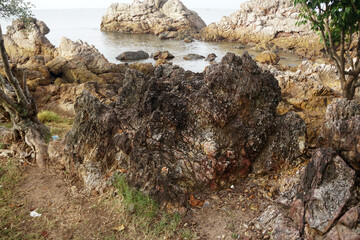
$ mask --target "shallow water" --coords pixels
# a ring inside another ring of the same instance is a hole
[[[35,17],[43,21],[47,24],[51,31],[47,36],[50,41],[56,46],[58,46],[63,36],[75,41],[79,39],[95,46],[110,62],[119,63],[115,58],[123,52],[128,51],[135,51],[142,50],[150,54],[159,51],[163,51],[167,50],[175,56],[173,63],[179,65],[185,69],[197,72],[201,72],[209,63],[204,60],[188,61],[183,60],[184,56],[190,53],[194,53],[206,56],[211,53],[216,53],[218,62],[228,51],[240,55],[246,50],[253,56],[259,53],[248,49],[235,49],[236,43],[220,42],[206,42],[196,41],[188,44],[178,40],[159,40],[155,35],[139,34],[126,34],[106,32],[100,31],[101,16],[105,13],[106,9],[54,9],[50,10],[34,10]],[[218,21],[225,15],[229,15],[236,10],[212,9],[197,9],[198,14],[202,17],[207,24]],[[281,64],[294,66],[299,64],[302,60],[290,54],[281,54]],[[148,62],[155,63],[153,59],[148,59],[141,62]],[[0,21],[2,25],[9,25],[9,22]]]

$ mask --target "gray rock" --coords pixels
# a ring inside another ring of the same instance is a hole
[[[354,185],[355,171],[348,166],[344,160],[340,157],[331,149],[319,149],[314,152],[311,160],[307,166],[302,183],[298,189],[297,202],[302,201],[304,208],[304,214],[294,214],[293,217],[296,216],[300,219],[294,219],[296,223],[304,221],[310,227],[322,233],[327,232],[335,221],[340,216],[343,209],[351,196],[351,191]],[[293,208],[300,208],[302,204],[293,204],[292,208],[292,212],[299,212],[299,210]]]
[[[360,172],[360,125],[360,104],[354,101],[350,101],[345,99],[334,99],[332,103],[328,107],[326,113],[325,119],[325,123],[322,128],[320,140],[323,144],[323,145],[331,147],[335,149],[343,159],[347,161],[359,174]]]
[[[187,54],[187,55],[183,57],[183,59],[189,61],[193,60],[197,60],[204,59],[205,57],[198,54]]]
[[[143,51],[129,51],[125,52],[116,57],[116,59],[121,61],[134,60],[140,60],[149,58],[149,54]]]
[[[205,60],[206,61],[211,61],[209,62],[215,61],[215,60],[217,57],[218,56],[214,53],[210,53],[212,54],[209,54]]]

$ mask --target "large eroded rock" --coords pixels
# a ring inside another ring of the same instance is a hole
[[[175,35],[169,33],[177,32],[180,34],[197,32],[206,26],[203,20],[195,12],[188,9],[186,7],[180,0],[145,0],[143,1],[135,0],[131,5],[127,4],[115,3],[110,6],[102,19],[101,26],[101,31],[114,31],[128,33],[149,33],[158,35],[162,33],[169,35]]]
[[[59,56],[64,58],[68,61],[77,60],[75,61],[80,61],[84,63],[88,70],[96,74],[111,72],[116,72],[117,68],[115,64],[110,63],[93,45],[89,45],[87,42],[83,42],[79,40],[75,42],[67,38],[63,37],[60,43],[58,48]]]
[[[222,40],[237,41],[245,43],[251,42],[258,43],[262,43],[265,45],[275,45],[282,48],[289,49],[295,49],[299,53],[303,52],[310,53],[318,53],[322,46],[314,32],[312,32],[309,25],[296,25],[300,13],[299,9],[294,7],[292,0],[250,0],[240,5],[240,9],[227,17],[223,17],[220,22],[211,24],[207,27],[203,29],[201,34],[203,39],[213,41]]]
[[[14,20],[11,25],[7,27],[7,32],[5,36],[4,34],[5,47],[8,54],[13,61],[23,61],[30,57],[40,55],[44,55],[53,56],[55,52],[55,48],[46,37],[45,35],[49,33],[50,30],[45,23],[32,17],[30,21],[28,28],[21,20]]]
[[[346,99],[334,99],[332,103],[328,107],[326,113],[325,119],[325,123],[322,129],[321,136],[321,141],[326,145],[334,148],[340,155],[345,160],[359,173],[360,171],[360,105],[355,101],[350,101]]]
[[[172,200],[184,203],[186,194],[195,191],[200,191],[206,188],[217,188],[249,173],[252,164],[271,142],[276,126],[276,107],[281,98],[280,89],[276,80],[268,71],[263,71],[246,52],[241,58],[232,54],[227,54],[220,63],[208,67],[204,73],[193,73],[171,65],[161,65],[154,70],[155,77],[150,77],[132,69],[127,70],[117,101],[106,106],[86,92],[78,97],[75,106],[76,116],[73,129],[69,133],[67,137],[68,162],[74,165],[82,176],[87,187],[94,188],[104,180],[103,176],[117,168],[126,173],[131,184],[156,196],[161,200]],[[295,146],[297,152],[300,147],[299,138],[295,137],[295,144],[289,142],[288,146]],[[302,127],[301,120],[289,115],[289,119],[295,119]],[[292,147],[288,148],[284,147],[285,151],[293,151]],[[272,149],[277,156],[276,149]],[[286,153],[292,156],[297,154]]]

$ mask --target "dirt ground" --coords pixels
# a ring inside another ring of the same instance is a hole
[[[81,184],[68,178],[65,171],[53,170],[42,172],[37,167],[22,163],[19,169],[21,174],[20,179],[16,184],[9,199],[0,199],[0,207],[5,205],[10,206],[10,214],[18,215],[17,224],[9,223],[5,227],[14,229],[13,239],[125,239],[113,228],[121,224],[121,213],[111,206],[111,202],[103,199],[111,199],[107,194],[93,196],[82,189]],[[187,214],[183,218],[181,226],[192,231],[192,237],[177,237],[176,239],[256,239],[264,239],[260,232],[256,231],[251,221],[257,217],[272,201],[271,184],[276,182],[276,177],[255,178],[251,175],[249,178],[224,190],[196,196],[203,201],[197,206],[188,205]],[[30,212],[34,210],[42,215],[36,218],[30,217]],[[7,163],[8,159],[0,158],[1,166]],[[175,239],[162,236],[147,239]],[[0,231],[0,239],[8,239],[4,233]],[[0,176],[6,174],[2,172]]]

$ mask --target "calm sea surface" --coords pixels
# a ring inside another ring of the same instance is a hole
[[[100,29],[101,18],[107,9],[52,9],[50,10],[33,10],[34,14],[37,19],[44,21],[51,30],[47,37],[56,46],[58,46],[62,37],[65,37],[75,41],[80,39],[94,45],[108,60],[115,63],[120,63],[114,58],[125,51],[132,51],[143,50],[150,54],[159,51],[163,51],[167,50],[175,56],[173,63],[179,65],[185,69],[200,72],[209,64],[205,60],[189,61],[183,60],[183,56],[190,53],[194,53],[206,56],[211,53],[215,53],[218,56],[217,61],[228,52],[233,52],[240,55],[244,50],[234,49],[238,44],[234,43],[220,42],[204,42],[196,41],[192,43],[186,43],[176,40],[159,40],[156,36],[144,34],[128,34],[101,32]],[[195,9],[207,24],[221,20],[222,16],[227,16],[236,10],[226,9]],[[280,63],[291,65],[295,65],[300,64],[301,60],[289,55],[284,54]],[[5,32],[5,26],[10,24],[9,21],[0,21]],[[142,62],[147,62],[156,63],[151,58]],[[259,53],[253,52],[248,50],[250,54],[255,55]]]

